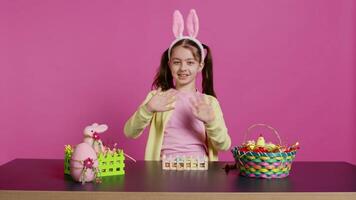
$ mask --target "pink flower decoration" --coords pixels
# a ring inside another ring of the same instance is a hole
[[[99,140],[100,138],[99,134],[98,133],[94,133],[92,137],[94,140]]]
[[[86,161],[85,159],[83,164],[85,168],[92,169],[94,164],[94,163],[93,159],[89,158],[86,159]]]

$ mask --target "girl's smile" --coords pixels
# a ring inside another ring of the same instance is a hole
[[[189,78],[189,74],[187,73],[178,73],[178,78],[182,80]]]

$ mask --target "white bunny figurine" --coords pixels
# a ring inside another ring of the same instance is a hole
[[[84,142],[92,146],[96,153],[104,152],[104,146],[100,138],[99,134],[103,133],[104,132],[108,129],[108,126],[106,124],[102,124],[100,125],[96,123],[91,124],[93,125],[87,126],[84,130]]]

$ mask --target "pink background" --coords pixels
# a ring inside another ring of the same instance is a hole
[[[161,54],[173,40],[171,29],[172,14],[175,9],[180,9],[185,17],[191,7],[197,9],[201,26],[199,39],[212,48],[215,67],[214,71],[216,91],[225,116],[226,122],[234,145],[241,144],[245,130],[254,123],[267,123],[278,129],[284,143],[300,142],[302,149],[298,152],[297,161],[346,161],[356,164],[356,74],[355,70],[356,32],[355,2],[351,0],[305,0],[197,1],[149,1],[69,0],[63,1],[29,0],[2,0],[0,4],[0,124],[1,129],[0,150],[0,165],[15,158],[63,158],[64,144],[76,144],[81,142],[83,128],[92,122],[107,123],[110,129],[103,135],[104,142],[111,143],[117,142],[129,155],[142,160],[147,133],[135,141],[125,138],[122,131],[125,122],[145,97],[150,88]],[[232,160],[231,152],[222,152],[219,160]],[[274,138],[270,132],[259,130],[267,137]]]

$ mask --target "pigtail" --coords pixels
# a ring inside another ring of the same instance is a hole
[[[211,51],[209,47],[207,45],[203,44],[202,44],[204,48],[206,51],[206,55],[204,61],[205,64],[203,69],[202,72],[202,87],[203,93],[216,97],[213,84],[213,64],[212,60]]]
[[[168,54],[168,48],[162,55],[160,65],[154,79],[151,89],[156,89],[161,88],[163,92],[171,88],[174,88],[173,79],[170,68],[169,69],[168,62],[169,61]]]

